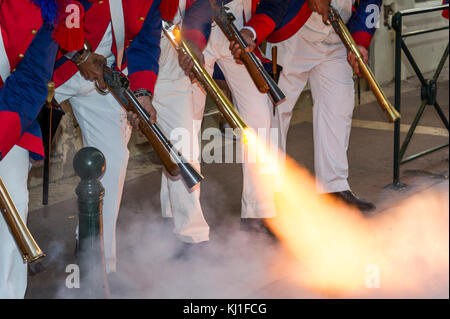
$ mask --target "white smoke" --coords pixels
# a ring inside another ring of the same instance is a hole
[[[119,235],[120,242],[118,255],[120,259],[118,273],[120,284],[111,286],[112,296],[118,298],[324,298],[332,297],[393,298],[448,298],[449,279],[448,272],[448,183],[444,183],[444,187],[436,188],[411,197],[398,206],[387,209],[374,218],[378,219],[373,225],[380,228],[378,242],[386,245],[385,258],[390,260],[388,276],[391,280],[396,271],[401,274],[395,288],[385,284],[382,272],[380,288],[367,289],[336,296],[332,296],[300,286],[289,279],[290,260],[281,243],[276,244],[266,235],[242,232],[239,228],[239,216],[223,217],[224,221],[215,220],[212,229],[212,239],[208,246],[197,249],[186,259],[177,259],[173,257],[180,250],[180,243],[172,233],[171,219],[164,221],[154,212],[158,211],[157,207],[141,207],[138,214],[133,214],[133,219],[122,225]],[[227,199],[218,197],[216,206]],[[423,218],[423,214],[428,214],[430,218]],[[286,265],[285,269],[280,269],[280,265]],[[219,188],[215,194],[222,194]],[[204,207],[205,211],[214,207]],[[394,238],[392,242],[387,241]]]

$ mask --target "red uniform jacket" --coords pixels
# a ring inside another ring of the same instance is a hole
[[[175,17],[178,11],[179,5],[179,0],[162,0],[161,3],[160,8],[162,19],[169,21],[172,21]],[[190,8],[191,6],[195,1],[196,0],[186,0],[186,10]]]
[[[0,12],[0,23],[1,23],[3,39],[11,68],[11,73],[15,71],[16,67],[24,57],[28,47],[42,25],[43,21],[40,8],[31,2],[19,0],[20,1],[7,1],[2,4],[2,9]],[[0,87],[3,86],[3,81],[0,77]],[[19,2],[23,2],[19,6]]]
[[[123,4],[125,25],[125,47],[126,51],[122,65],[122,69],[126,68],[128,60],[129,74],[131,85],[131,89],[145,88],[153,92],[156,81],[158,70],[158,61],[160,52],[159,45],[161,30],[161,20],[159,10],[160,0],[122,0]],[[85,17],[84,24],[85,38],[92,47],[92,51],[95,51],[102,39],[111,21],[110,9],[108,0],[81,0],[85,10]],[[78,70],[77,66],[72,62],[66,59],[61,51],[59,55],[53,80],[58,87],[72,77]],[[114,35],[112,50],[117,59],[117,48]]]
[[[71,1],[67,0],[44,1],[16,0],[1,0],[0,5],[0,23],[3,41],[10,68],[10,75],[5,79],[0,79],[0,160],[9,152],[14,145],[20,146],[30,151],[31,158],[42,159],[44,153],[41,136],[40,128],[36,120],[37,115],[44,104],[48,93],[47,82],[51,80],[58,44],[53,40],[54,32],[54,26],[58,24],[58,14],[62,17],[64,10],[58,11]]]
[[[308,6],[308,1],[304,0],[252,0],[252,17],[246,17],[248,21],[246,25],[252,27],[256,32],[258,45],[265,39],[273,43],[277,43],[288,39],[296,33],[308,20],[312,13]],[[347,25],[355,40],[359,44],[367,48],[370,44],[375,28],[366,26],[366,20],[371,13],[370,6],[376,5],[380,8],[382,0],[358,0],[354,6],[354,11],[350,20]],[[192,30],[191,32],[201,33],[207,41],[210,32],[212,19],[212,10],[209,0],[197,0],[184,20],[184,29]],[[232,0],[217,0],[219,5],[225,5]],[[205,46],[199,45],[200,49]]]
[[[256,29],[258,44],[267,38],[269,42],[276,43],[289,39],[292,36],[306,23],[312,13],[308,6],[308,1],[304,0],[278,0],[278,2],[284,4],[284,14],[281,5],[269,0],[253,0],[253,7],[254,13],[252,19],[246,24]],[[354,3],[353,13],[351,18],[347,25],[356,43],[367,48],[369,47],[376,28],[366,26],[366,20],[372,13],[370,6],[376,6],[380,9],[383,0],[359,0]],[[258,1],[259,3],[255,8],[255,5]]]
[[[449,18],[449,9],[443,10],[443,14],[442,12],[443,17],[447,18],[448,20]],[[449,0],[443,0],[443,4],[446,5],[444,4],[449,4]]]

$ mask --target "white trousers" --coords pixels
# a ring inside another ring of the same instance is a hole
[[[307,40],[302,36],[302,29],[292,37],[276,45],[278,49],[279,64],[284,67],[280,79],[279,85],[287,97],[287,101],[277,107],[277,115],[272,126],[279,128],[280,143],[282,150],[286,152],[286,140],[294,106],[306,84],[309,80],[314,103],[313,114],[315,161],[315,171],[318,182],[318,192],[320,193],[344,191],[350,189],[348,182],[348,165],[347,152],[349,141],[354,104],[354,92],[353,71],[347,61],[347,51],[342,44],[328,44],[323,42]],[[269,47],[267,52],[272,52]]]
[[[248,126],[255,130],[262,129],[267,131],[268,138],[271,125],[272,111],[272,105],[268,96],[259,92],[244,65],[237,64],[233,58],[229,49],[229,42],[219,27],[214,23],[212,29],[210,39],[204,52],[206,68],[211,75],[214,69],[214,64],[217,62],[224,74],[228,85],[233,95],[233,99],[241,116]],[[263,178],[258,175],[263,174],[254,163],[243,162],[243,187],[241,215],[242,218],[270,218],[276,216],[274,197],[266,195],[274,193],[270,190],[260,191],[258,184]],[[237,19],[235,23],[239,29],[243,27],[244,0],[234,0],[227,5],[235,15]],[[206,95],[196,94],[199,98],[197,103],[204,105]]]
[[[160,69],[153,100],[153,104],[157,112],[157,122],[166,135],[184,156],[189,161],[198,169],[200,169],[199,156],[199,137],[204,106],[200,104],[194,105],[193,86],[178,64],[177,53],[165,35],[161,40],[161,45]],[[180,240],[190,243],[197,243],[209,240],[209,227],[204,217],[200,203],[200,184],[189,190],[181,177],[173,178],[164,171],[162,175],[161,191],[160,195],[163,218],[174,218],[174,232]]]
[[[71,103],[74,114],[81,128],[84,147],[94,147],[98,149],[104,154],[106,161],[106,169],[101,181],[105,189],[105,193],[103,201],[103,230],[106,265],[108,272],[114,272],[116,268],[116,226],[129,157],[128,143],[131,135],[131,128],[127,120],[126,113],[111,94],[105,96],[101,95],[95,90],[94,83],[86,80],[78,73],[56,90],[56,101],[61,102],[68,99]]]
[[[10,232],[3,215],[0,213],[0,299],[20,298],[24,297],[27,285],[27,266],[23,261],[21,254],[17,245]],[[29,151],[15,145],[0,163],[0,175],[6,187],[22,218],[26,223],[28,212],[28,190],[27,186],[28,174],[30,166]]]

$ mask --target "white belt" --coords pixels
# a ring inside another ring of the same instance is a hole
[[[123,9],[122,0],[110,0],[110,11],[112,24],[117,48],[117,61],[116,61],[118,69],[121,69],[124,54],[125,36],[125,31],[124,14]]]
[[[251,19],[252,15],[252,2],[255,0],[243,0],[244,11],[245,19],[245,23],[247,22]]]
[[[174,18],[173,23],[176,24],[181,24],[181,23],[184,18],[185,13],[186,9],[186,0],[180,0],[179,2],[179,6],[178,11]]]

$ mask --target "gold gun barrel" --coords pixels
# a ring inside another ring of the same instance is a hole
[[[178,52],[181,54],[185,54],[191,57],[194,63],[193,72],[196,78],[207,92],[232,128],[240,134],[244,134],[247,126],[239,114],[238,114],[233,105],[214,80],[200,63],[198,59],[189,46],[181,37],[180,30],[178,26],[173,25],[169,22],[163,20],[163,29],[164,33]]]
[[[390,102],[384,93],[373,72],[370,68],[364,61],[364,59],[359,49],[350,32],[339,14],[334,8],[330,7],[329,12],[329,19],[336,33],[337,33],[348,50],[354,53],[358,62],[361,72],[368,83],[379,104],[388,115],[391,122],[394,122],[402,117]]]
[[[28,262],[31,263],[45,256],[45,255],[40,248],[34,239],[20,215],[0,176],[0,208],[3,213],[4,217],[9,228],[22,254],[24,262]]]

